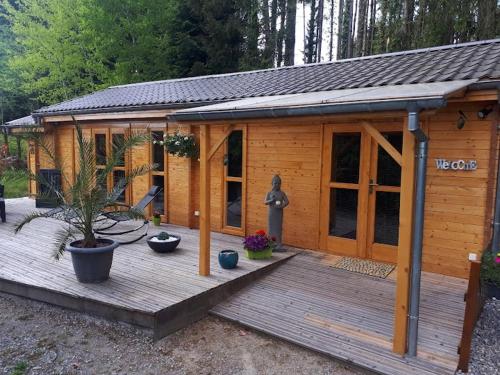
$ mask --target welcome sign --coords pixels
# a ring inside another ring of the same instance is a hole
[[[462,160],[464,159],[457,160],[435,159],[436,165],[437,170],[457,170],[470,171],[477,170],[477,160]]]

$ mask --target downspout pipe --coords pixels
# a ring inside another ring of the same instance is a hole
[[[415,198],[413,225],[412,252],[410,295],[409,321],[408,338],[408,356],[416,356],[417,350],[419,313],[421,278],[423,238],[425,197],[427,159],[428,151],[428,139],[419,124],[419,115],[418,108],[413,108],[408,110],[408,129],[414,135],[417,142],[416,163],[416,175]]]
[[[491,246],[491,252],[494,254],[500,252],[500,161],[498,164],[497,171],[496,194],[495,210],[493,222],[493,232]]]

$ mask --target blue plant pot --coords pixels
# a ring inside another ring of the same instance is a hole
[[[239,257],[237,252],[234,250],[223,250],[219,252],[218,258],[220,266],[224,269],[234,269],[237,265]]]

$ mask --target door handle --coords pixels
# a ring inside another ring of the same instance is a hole
[[[370,179],[369,182],[369,193],[373,193],[374,189],[375,186],[379,186],[378,185],[373,179]]]

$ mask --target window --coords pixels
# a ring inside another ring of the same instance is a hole
[[[225,226],[236,228],[243,228],[242,215],[243,209],[242,205],[243,193],[243,135],[243,130],[235,130],[229,135],[226,143],[225,168]]]
[[[156,165],[155,169],[151,173],[151,185],[159,186],[162,190],[162,192],[156,196],[152,203],[152,213],[156,212],[164,216],[166,212],[165,205],[166,190],[165,186],[166,166],[166,154],[162,145],[153,143],[151,145],[151,162]],[[151,138],[155,141],[163,141],[165,132],[163,131],[156,130],[151,132]]]

